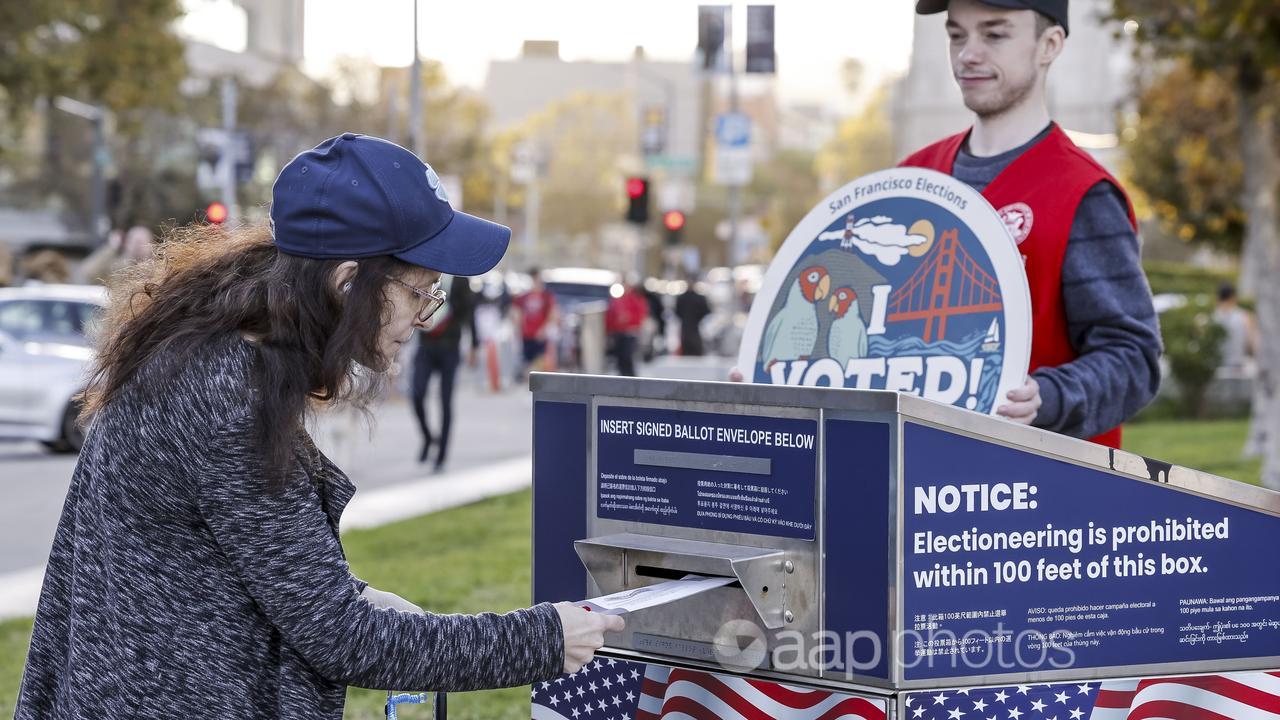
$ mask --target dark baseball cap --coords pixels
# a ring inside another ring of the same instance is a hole
[[[492,269],[506,252],[511,233],[509,228],[453,209],[438,175],[432,168],[407,149],[383,139],[346,132],[294,157],[281,171],[273,187],[270,215],[275,243],[281,252],[312,258],[355,259],[389,254],[412,264],[453,275],[480,275]]]
[[[1036,11],[1050,18],[1063,28],[1064,33],[1069,33],[1068,20],[1068,0],[977,0],[982,3],[990,6],[1009,9],[1024,9]],[[948,9],[949,0],[917,0],[916,7],[916,13],[925,15],[943,12]]]

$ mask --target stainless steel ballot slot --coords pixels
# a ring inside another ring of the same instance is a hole
[[[778,550],[622,533],[615,535],[578,541],[575,547],[596,587],[605,595],[670,579],[676,579],[691,573],[708,576],[736,578],[737,583],[726,587],[718,601],[736,604],[739,611],[751,610],[765,628],[777,629],[794,620],[794,611],[790,609],[786,591],[785,553]],[[681,606],[669,608],[683,615],[692,614],[690,604],[699,602],[699,598],[686,600]],[[712,615],[723,618],[724,612],[718,608]]]
[[[788,630],[810,633],[817,630],[815,559],[812,548],[797,547],[783,548],[713,542],[631,533],[619,533],[577,541],[574,546],[589,575],[591,593],[608,594],[694,574],[715,577],[733,577],[735,582],[677,602],[629,614],[627,629],[610,643],[639,652],[654,653],[708,663],[739,655],[750,642],[763,642],[752,651],[768,653],[776,646],[778,632]],[[735,627],[746,630],[747,635],[732,631]]]

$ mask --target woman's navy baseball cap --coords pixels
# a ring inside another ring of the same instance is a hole
[[[493,268],[505,253],[511,234],[510,228],[452,209],[437,173],[409,150],[383,139],[346,132],[296,156],[282,169],[273,187],[270,215],[276,247],[287,254],[323,259],[355,259],[389,254],[409,263],[448,274],[467,276],[483,274]]]

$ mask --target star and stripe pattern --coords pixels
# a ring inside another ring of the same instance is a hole
[[[577,672],[533,686],[531,693],[533,720],[886,720],[887,710],[885,700],[822,690],[815,690],[760,680],[612,659],[597,659]]]
[[[768,681],[602,658],[573,673],[532,687],[532,720],[886,720],[886,706],[882,699],[786,685]],[[1280,671],[1068,683],[1039,684],[913,692],[906,694],[904,720],[1280,720]]]
[[[1074,683],[1024,685],[910,693],[906,699],[905,720],[1280,720],[1280,672],[1249,672],[1228,674]]]

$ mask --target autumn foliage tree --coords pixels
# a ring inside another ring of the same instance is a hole
[[[1231,83],[1216,72],[1197,72],[1185,63],[1178,63],[1143,86],[1138,99],[1138,120],[1131,140],[1126,145],[1125,175],[1130,189],[1150,209],[1164,233],[1187,242],[1204,243],[1235,253],[1241,250],[1246,219],[1240,202],[1242,167],[1239,147],[1236,92]]]
[[[174,32],[175,22],[183,14],[181,0],[25,0],[0,2],[0,162],[9,173],[6,195],[37,205],[46,197],[59,197],[70,207],[87,209],[87,179],[93,162],[105,159],[96,157],[90,139],[91,129],[84,120],[51,108],[54,97],[65,96],[106,109],[110,117],[110,154],[122,187],[118,195],[150,205],[146,213],[159,213],[158,207],[180,206],[190,198],[173,196],[173,192],[190,184],[189,172],[153,165],[153,160],[172,138],[174,127],[168,115],[182,106],[178,86],[187,74],[183,43]],[[48,109],[43,138],[31,121],[42,104]],[[147,178],[146,186],[126,181],[135,177]],[[127,222],[142,219],[136,216],[123,219]]]
[[[1255,438],[1259,439],[1264,458],[1262,478],[1266,486],[1280,490],[1280,377],[1280,284],[1273,280],[1280,276],[1280,214],[1277,207],[1277,193],[1280,189],[1280,148],[1277,144],[1276,115],[1280,104],[1275,87],[1280,75],[1280,4],[1272,0],[1195,0],[1172,2],[1165,0],[1113,0],[1113,18],[1137,21],[1138,51],[1158,59],[1171,59],[1185,63],[1196,71],[1218,73],[1232,85],[1237,111],[1236,131],[1239,143],[1241,168],[1240,204],[1244,214],[1241,285],[1243,293],[1256,295],[1261,342],[1258,375],[1255,387]]]

